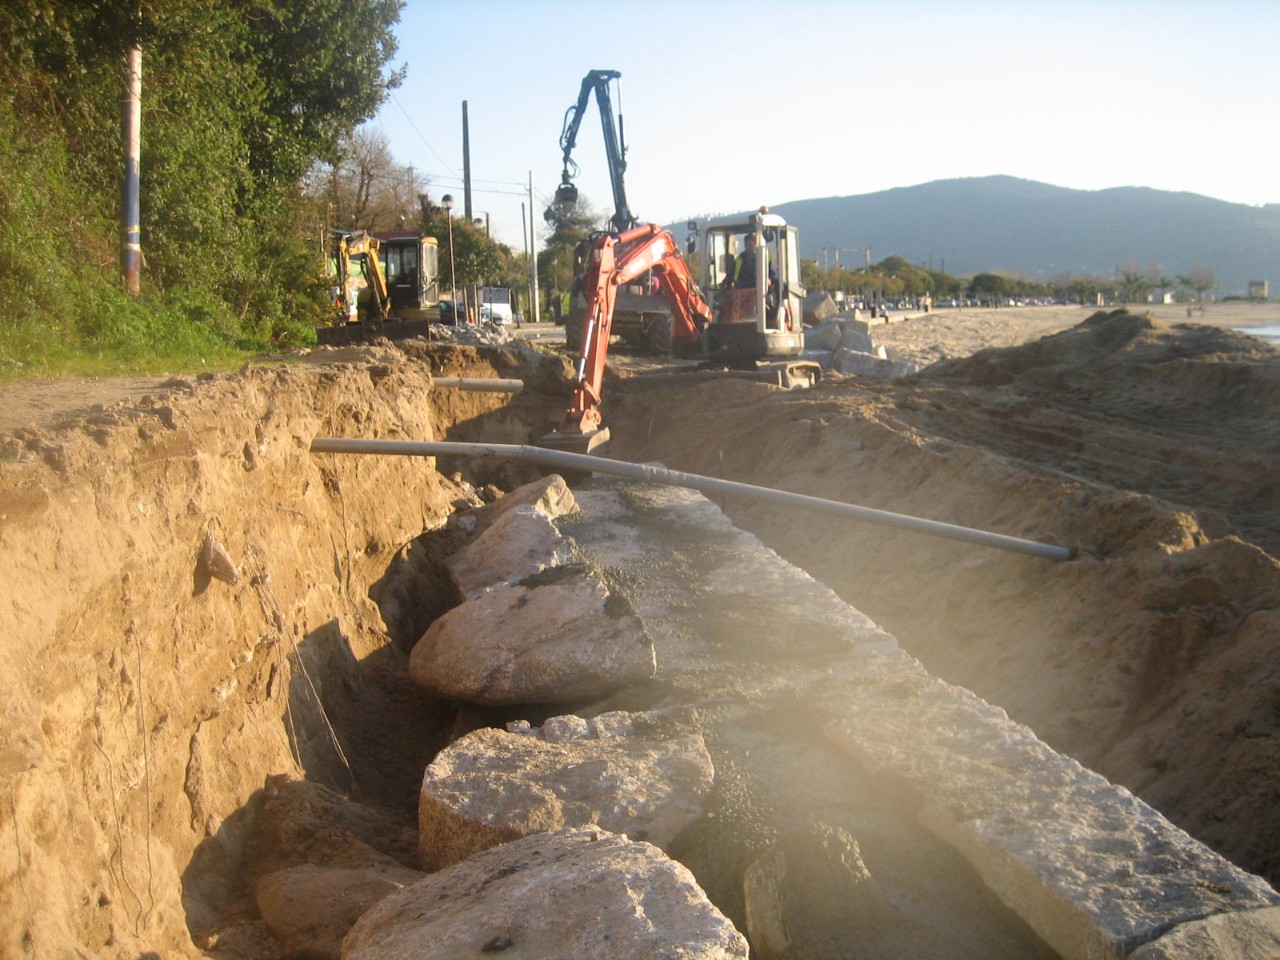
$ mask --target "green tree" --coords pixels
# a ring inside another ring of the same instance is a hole
[[[555,204],[545,212],[545,220],[552,228],[537,256],[537,262],[540,290],[550,302],[562,295],[573,291],[575,277],[581,266],[579,259],[585,250],[584,244],[592,234],[603,228],[606,218],[580,199],[575,205]]]
[[[1151,286],[1150,281],[1144,276],[1132,270],[1127,269],[1122,272],[1117,288],[1117,293],[1122,302],[1131,304],[1145,302]]]
[[[985,304],[1000,303],[1009,295],[1010,289],[1009,280],[998,274],[986,272],[975,275],[968,284],[968,291],[971,296]]]
[[[33,271],[42,272],[45,291],[78,289],[72,305],[95,300],[77,285],[102,285],[105,297],[115,283],[116,216],[120,175],[119,104],[126,50],[136,42],[143,46],[142,234],[145,257],[143,310],[186,317],[197,333],[232,343],[278,341],[295,335],[310,303],[319,261],[299,180],[318,157],[332,154],[341,136],[373,114],[400,75],[385,69],[396,49],[391,28],[398,16],[401,0],[140,0],[127,4],[46,0],[13,0],[0,8],[0,74],[8,112],[0,115],[0,132],[24,145],[6,164],[6,178],[18,187],[27,182],[27,170],[44,179],[49,202],[41,210],[20,201],[26,216],[9,220],[0,244],[0,290]],[[63,342],[102,343],[102,311],[70,308]],[[114,324],[114,339],[155,340],[158,328],[139,321],[132,333]],[[61,253],[54,266],[33,263],[41,250]]]
[[[1203,301],[1205,293],[1218,287],[1212,268],[1202,264],[1192,265],[1188,273],[1188,286],[1197,293],[1197,301]]]

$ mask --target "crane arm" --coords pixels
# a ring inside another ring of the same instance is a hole
[[[652,270],[673,311],[673,338],[697,342],[703,326],[711,320],[711,311],[698,290],[688,266],[671,234],[655,224],[644,224],[619,234],[599,234],[595,237],[582,282],[582,291],[586,299],[586,316],[576,369],[576,379],[572,402],[556,432],[563,437],[586,438],[602,430],[601,402],[603,381],[615,303],[619,287]]]
[[[561,138],[564,164],[561,183],[556,194],[557,201],[571,203],[577,199],[577,192],[571,181],[578,169],[571,157],[577,139],[578,131],[592,93],[596,96],[601,119],[615,210],[611,221],[616,231],[626,231],[635,224],[635,218],[631,212],[626,198],[624,180],[626,147],[622,134],[622,118],[620,112],[615,123],[613,107],[609,91],[609,82],[620,78],[620,72],[612,70],[593,70],[584,77],[577,102],[567,111]]]

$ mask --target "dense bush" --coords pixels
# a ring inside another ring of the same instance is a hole
[[[288,345],[309,340],[323,302],[322,257],[300,184],[314,161],[331,154],[340,138],[375,113],[397,75],[384,72],[396,48],[391,32],[402,0],[292,0],[288,3],[235,0],[157,0],[126,4],[83,3],[78,0],[7,0],[0,10],[0,250],[0,369],[62,370],[80,358],[107,357],[113,363],[146,364]],[[143,294],[129,298],[120,287],[118,248],[122,151],[119,114],[127,51],[136,42],[143,46],[142,195]]]

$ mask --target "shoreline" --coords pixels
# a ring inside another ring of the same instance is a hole
[[[1191,318],[1186,318],[1186,304],[1156,304],[1121,307],[1102,307],[1071,305],[984,308],[978,307],[941,308],[930,312],[891,313],[887,321],[871,327],[871,335],[876,345],[883,345],[894,355],[915,360],[923,366],[940,359],[967,356],[985,348],[1018,346],[1071,328],[1098,312],[1125,309],[1137,315],[1149,315],[1158,322],[1171,326],[1187,324],[1233,329],[1247,333],[1252,330],[1280,326],[1280,303],[1207,303],[1202,317],[1197,306]],[[1260,335],[1262,341],[1278,346],[1275,340]]]

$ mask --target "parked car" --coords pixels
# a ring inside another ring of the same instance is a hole
[[[439,320],[440,324],[457,325],[461,322],[465,324],[466,308],[463,300],[442,300],[439,304]]]
[[[480,308],[480,320],[501,326],[511,324],[514,317],[508,305],[482,304]]]

